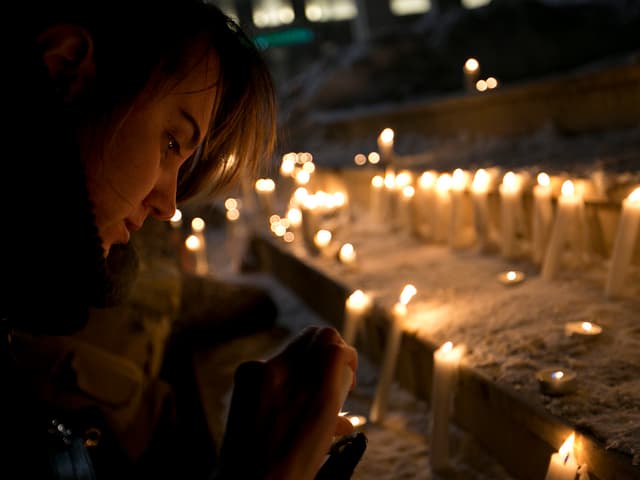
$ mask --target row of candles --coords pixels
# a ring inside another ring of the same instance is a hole
[[[433,364],[430,403],[430,461],[433,471],[446,471],[449,467],[450,459],[449,424],[452,413],[451,409],[456,391],[458,372],[466,350],[465,345],[447,341],[433,352]],[[410,283],[403,287],[398,300],[393,306],[390,330],[387,338],[379,377],[368,418],[373,422],[383,422],[387,413],[389,396],[395,372],[402,336],[403,329],[409,310],[409,303],[417,293],[417,289]],[[545,480],[587,480],[589,477],[587,463],[578,463],[574,448],[575,435],[573,432],[549,459]],[[354,344],[358,330],[362,328],[364,319],[372,304],[372,298],[359,288],[346,298],[342,335],[347,343]],[[575,373],[558,369],[542,369],[535,375],[543,392],[550,395],[560,395],[570,392],[575,385]],[[584,322],[580,324],[571,321],[565,327],[566,335],[578,335],[588,338],[593,338],[601,332],[601,327]],[[353,418],[352,423],[356,426],[365,425],[367,418],[359,414]]]

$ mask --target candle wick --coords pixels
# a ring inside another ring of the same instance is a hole
[[[564,459],[564,465],[566,465],[569,459],[570,455],[571,454],[567,453]]]

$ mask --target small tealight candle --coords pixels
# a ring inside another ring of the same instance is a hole
[[[479,75],[480,70],[480,66],[478,60],[474,58],[468,58],[465,62],[463,68],[465,88],[467,91],[471,92],[475,90],[475,85]]]
[[[570,370],[558,368],[547,368],[539,371],[536,375],[542,393],[549,395],[558,396],[568,394],[575,390],[576,386],[576,373]]]
[[[592,338],[596,337],[602,333],[602,327],[596,324],[586,321],[581,322],[569,322],[565,324],[565,334],[568,336],[576,336]]]
[[[516,285],[524,281],[525,277],[524,273],[520,271],[507,271],[499,273],[498,278],[499,282],[505,285],[509,286]]]

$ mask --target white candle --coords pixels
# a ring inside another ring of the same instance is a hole
[[[501,247],[503,256],[507,258],[514,258],[517,254],[517,233],[518,215],[521,209],[521,192],[520,181],[517,175],[513,172],[508,172],[503,176],[503,181],[499,188],[501,207]]]
[[[437,177],[434,171],[425,171],[420,175],[418,182],[418,187],[415,194],[413,203],[414,207],[414,222],[413,231],[421,237],[425,239],[429,239],[433,237],[434,223],[434,212],[436,207],[435,194],[435,188]]]
[[[449,192],[451,187],[452,179],[451,175],[447,173],[443,173],[438,178],[436,182],[436,207],[434,212],[435,218],[434,239],[436,242],[443,243],[447,241],[451,212],[451,198]]]
[[[375,175],[371,180],[369,212],[372,223],[379,225],[384,223],[386,217],[384,209],[385,205],[384,201],[385,197],[384,186],[384,178],[379,175]]]
[[[478,248],[482,253],[490,249],[490,218],[488,200],[488,194],[491,178],[489,173],[484,169],[478,169],[474,176],[471,187],[471,193],[473,206],[474,226]]]
[[[545,478],[545,480],[575,480],[579,466],[574,456],[573,447],[575,436],[576,435],[572,433],[565,441],[557,452],[552,454],[548,466]]]
[[[543,172],[537,176],[537,185],[534,186],[533,191],[534,204],[533,204],[532,239],[532,256],[535,263],[541,263],[544,256],[549,237],[553,213],[552,202],[552,192],[549,175]]]
[[[448,245],[452,248],[459,248],[461,245],[461,234],[463,218],[463,208],[464,194],[467,183],[466,172],[459,168],[454,170],[451,180],[451,187],[449,191],[451,204],[450,209],[450,214],[448,238]]]
[[[377,141],[378,147],[382,161],[385,166],[393,166],[395,158],[394,145],[394,139],[395,133],[393,129],[389,128],[385,128],[379,135]]]
[[[350,345],[354,345],[356,338],[358,329],[360,328],[363,317],[370,307],[370,299],[368,295],[361,290],[357,289],[347,299],[345,303],[345,312],[342,336],[345,342]]]
[[[401,193],[398,215],[398,221],[400,228],[408,232],[413,232],[413,202],[415,194],[415,188],[411,185],[407,185],[402,188]]]
[[[389,391],[394,378],[397,359],[401,342],[403,327],[407,314],[407,306],[412,297],[417,293],[414,285],[408,284],[403,289],[399,300],[393,308],[391,324],[377,386],[372,403],[369,417],[374,422],[382,422],[385,418],[388,406],[388,401]]]
[[[542,269],[542,277],[548,280],[552,279],[556,276],[567,241],[580,235],[580,225],[583,203],[582,196],[576,193],[573,182],[568,180],[563,183],[561,194],[558,200],[557,210],[550,237],[545,254]]]
[[[449,421],[457,379],[457,375],[460,361],[464,352],[464,347],[460,345],[454,347],[453,342],[447,342],[433,353],[433,369],[431,399],[431,419],[430,438],[431,442],[430,457],[431,465],[434,471],[445,470],[449,464]]]
[[[640,222],[640,187],[636,187],[633,191],[622,203],[622,207],[620,219],[618,223],[616,237],[613,247],[606,286],[606,295],[609,297],[621,296],[625,285],[625,279],[628,268],[631,263],[632,256],[636,243]]]

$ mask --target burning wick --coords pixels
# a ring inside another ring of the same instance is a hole
[[[602,333],[602,326],[586,321],[580,322],[569,322],[565,324],[565,334],[568,336],[577,336],[587,338],[594,338]]]
[[[557,396],[570,393],[576,389],[576,373],[570,370],[555,368],[551,368],[538,371],[536,375],[542,393],[549,395]]]
[[[498,277],[499,282],[505,285],[509,286],[518,284],[524,281],[525,277],[524,273],[520,271],[507,271],[499,274]]]

